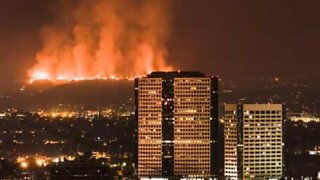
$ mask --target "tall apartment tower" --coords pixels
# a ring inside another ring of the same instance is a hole
[[[231,179],[280,179],[284,174],[284,112],[282,104],[225,104],[224,125],[225,148],[224,155],[224,173],[226,178]]]
[[[204,73],[196,72],[154,72],[145,77],[136,79],[135,84],[136,108],[137,130],[137,166],[139,178],[150,177],[165,177],[169,178],[194,177],[198,177],[203,178],[210,177],[214,174],[216,167],[215,160],[216,156],[212,152],[216,150],[218,121],[218,79],[205,77]]]

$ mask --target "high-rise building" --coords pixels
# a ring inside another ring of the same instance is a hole
[[[284,112],[282,104],[225,104],[224,125],[224,134],[225,138],[224,149],[224,172],[226,178],[233,179],[280,179],[284,174],[284,124]]]
[[[217,154],[211,153],[216,150],[217,139],[218,113],[218,86],[218,79],[205,77],[204,73],[196,72],[153,72],[146,77],[140,78],[135,80],[136,110],[136,116],[138,128],[137,135],[137,166],[139,178],[148,177],[211,177],[215,172],[217,167],[215,160]]]

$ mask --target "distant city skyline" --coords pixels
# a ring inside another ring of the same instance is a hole
[[[257,0],[235,1],[202,0],[6,0],[1,0],[0,13],[0,179],[62,179],[66,178],[103,179],[187,179],[191,178],[198,179],[317,179],[320,175],[320,62],[320,35],[319,0],[301,1]]]

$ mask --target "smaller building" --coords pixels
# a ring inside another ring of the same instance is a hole
[[[283,132],[284,124],[284,114],[282,104],[225,104],[224,125],[224,138],[225,144],[224,151],[225,163],[224,174],[229,179],[279,179],[283,177],[284,173],[284,157],[283,153],[284,147],[284,130]]]
[[[308,123],[312,121],[316,122],[320,122],[320,118],[312,115],[312,114],[305,112],[301,112],[303,113],[288,113],[288,119],[294,122],[302,121],[304,123]]]

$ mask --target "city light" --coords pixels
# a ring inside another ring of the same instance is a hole
[[[24,161],[23,161],[21,162],[20,163],[20,167],[24,169],[27,169],[29,165],[28,166],[28,162]]]
[[[7,0],[0,3],[0,180],[67,179],[139,179],[158,180],[181,179],[185,180],[216,179],[266,179],[307,180],[320,179],[320,34],[319,1],[298,2],[261,1],[237,2],[206,0],[201,1],[191,0],[49,0]]]
[[[41,167],[42,166],[46,166],[47,164],[45,160],[46,159],[40,158],[36,158],[35,162],[36,160],[36,165]]]
[[[52,162],[56,163],[60,162],[60,160],[57,156],[56,158],[52,158]]]

